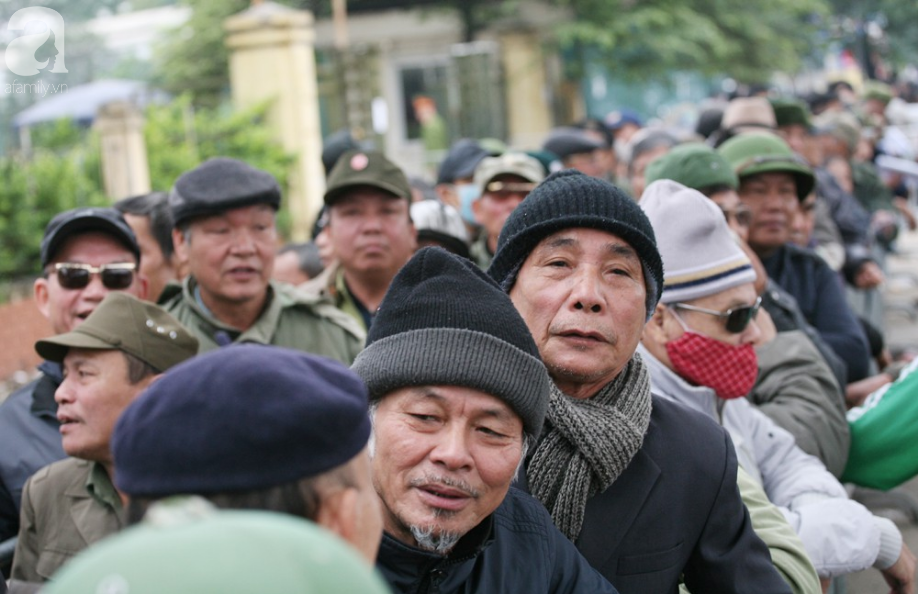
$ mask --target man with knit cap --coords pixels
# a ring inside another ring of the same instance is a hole
[[[129,403],[168,369],[195,355],[198,341],[171,316],[157,306],[120,292],[109,293],[84,322],[69,332],[39,341],[34,347],[43,358],[62,364],[64,378],[55,395],[63,449],[70,457],[41,469],[27,481],[23,489],[21,523],[12,572],[13,579],[34,582],[46,581],[75,554],[124,527],[124,512],[120,495],[113,485],[114,472],[110,441],[116,420]]]
[[[371,326],[373,318],[393,278],[417,248],[417,232],[410,216],[411,188],[403,171],[379,151],[357,151],[344,153],[330,174],[324,199],[328,214],[326,230],[337,261],[312,281],[301,286],[302,290],[346,314],[365,331]]]
[[[816,458],[803,453],[796,445],[793,437],[743,398],[756,381],[757,363],[754,345],[763,332],[755,320],[761,302],[752,283],[756,279],[748,258],[736,244],[716,206],[698,192],[666,179],[650,186],[640,204],[659,233],[659,246],[665,269],[662,297],[643,333],[641,353],[649,369],[655,390],[723,424],[732,434],[741,466],[762,484],[770,500],[780,507],[797,532],[823,581],[872,566],[879,568],[894,592],[914,592],[915,559],[895,525],[888,519],[873,516],[865,507],[848,499],[845,489]]]
[[[635,355],[643,327],[658,302],[663,283],[663,269],[651,224],[635,202],[615,186],[571,170],[550,175],[511,215],[500,236],[497,254],[488,272],[510,296],[530,330],[553,380],[545,426],[525,466],[529,490],[547,507],[557,525],[593,565],[623,593],[677,592],[681,579],[692,592],[789,592],[772,564],[766,548],[753,530],[737,489],[737,462],[729,435],[713,421],[672,402],[651,396],[650,379],[642,359]]]
[[[231,344],[251,342],[292,348],[333,358],[349,365],[361,347],[364,334],[355,322],[330,305],[297,292],[292,287],[271,281],[277,245],[276,215],[281,199],[280,188],[272,175],[235,159],[214,158],[181,175],[170,192],[169,205],[174,225],[173,236],[176,252],[187,263],[190,273],[180,285],[169,285],[160,297],[160,303],[199,339],[201,353]]]
[[[846,383],[845,365],[822,339],[817,331],[807,323],[793,298],[767,276],[758,258],[746,243],[750,211],[740,201],[737,193],[738,179],[727,161],[712,148],[701,144],[688,144],[678,147],[648,167],[648,179],[653,183],[660,179],[671,180],[698,191],[712,200],[724,214],[729,228],[740,247],[749,259],[759,283],[756,288],[762,296],[762,316],[768,316],[776,331],[756,344],[759,366],[758,380],[747,397],[782,427],[792,433],[802,450],[820,458],[835,475],[839,477],[844,468],[850,441],[842,386]],[[742,226],[739,213],[745,214]]]
[[[368,336],[367,346],[352,366],[369,387],[373,428],[371,443],[373,482],[383,508],[384,534],[377,565],[395,592],[545,592],[612,592],[616,591],[580,556],[575,547],[560,534],[539,502],[510,486],[530,446],[539,435],[545,413],[550,380],[524,322],[498,287],[474,264],[436,247],[421,249],[396,276]]]

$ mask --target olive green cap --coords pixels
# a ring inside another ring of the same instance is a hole
[[[880,101],[884,103],[889,103],[893,97],[893,93],[892,89],[889,85],[879,81],[871,80],[864,83],[863,100],[869,100],[871,99]]]
[[[659,179],[670,179],[690,188],[697,190],[715,186],[726,186],[736,190],[739,185],[739,180],[728,162],[711,147],[700,143],[687,143],[675,147],[664,155],[652,161],[646,168],[645,175],[647,185]]]
[[[806,104],[799,100],[788,98],[772,98],[770,101],[776,117],[778,127],[795,125],[799,125],[810,128],[809,112]]]
[[[403,171],[396,165],[387,159],[381,152],[373,151],[352,150],[343,154],[339,159],[329,175],[327,182],[327,188],[324,198],[325,205],[331,205],[351,188],[358,186],[370,186],[410,201],[411,193],[411,188]]]
[[[307,593],[314,594],[387,594],[389,590],[374,569],[347,544],[332,533],[308,521],[284,514],[261,511],[220,511],[204,517],[165,525],[145,523],[130,528],[108,538],[75,557],[41,590],[49,594],[96,594],[101,592],[124,594],[198,594],[210,592],[225,594],[249,594],[255,592],[267,594]]]
[[[795,178],[798,197],[802,202],[815,186],[815,177],[810,167],[778,136],[768,133],[742,134],[730,139],[720,146],[717,150],[726,160],[742,182],[743,178],[764,173],[781,172],[790,174]]]
[[[198,341],[177,320],[159,306],[136,298],[123,292],[112,292],[107,295],[86,320],[70,332],[39,341],[35,345],[36,352],[47,360],[62,362],[69,348],[99,350],[120,350],[142,360],[160,373],[198,354]]]

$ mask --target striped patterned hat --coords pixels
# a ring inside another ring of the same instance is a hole
[[[640,203],[653,227],[664,266],[664,286],[661,299],[662,303],[684,302],[712,295],[745,283],[755,282],[756,275],[748,258],[733,238],[723,214],[717,205],[699,192],[673,181],[664,179],[651,183],[645,191]]]

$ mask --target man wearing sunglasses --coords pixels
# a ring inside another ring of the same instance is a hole
[[[54,217],[45,230],[40,251],[43,275],[34,282],[35,301],[56,335],[70,332],[84,321],[111,291],[123,291],[140,298],[146,298],[146,280],[137,274],[140,252],[135,235],[119,213],[111,208],[87,207],[63,212]],[[39,368],[42,373],[39,378],[13,394],[0,407],[0,542],[18,533],[21,490],[26,479],[41,467],[64,457],[53,395],[63,379],[59,363],[45,361]]]
[[[180,285],[168,285],[158,301],[198,338],[202,353],[239,341],[282,346],[329,357],[350,364],[362,346],[364,333],[353,320],[333,307],[297,292],[291,286],[271,281],[277,245],[276,213],[280,206],[281,194],[277,181],[271,174],[234,159],[213,158],[180,176],[171,191],[169,204],[174,226],[173,241],[180,260],[187,262],[189,273]]]
[[[847,383],[845,364],[805,319],[794,299],[773,281],[769,280],[758,258],[747,243],[751,212],[740,200],[736,191],[740,183],[728,162],[715,150],[701,143],[680,145],[647,167],[647,179],[650,184],[662,179],[671,180],[698,191],[712,200],[723,212],[729,228],[738,239],[737,243],[750,260],[757,277],[757,291],[762,297],[762,306],[772,321],[775,329],[774,337],[756,344],[759,367],[759,378],[748,397],[777,423],[794,435],[798,445],[807,453],[819,457],[833,474],[840,477],[846,462],[850,439],[842,386]]]
[[[698,192],[671,181],[660,181],[649,187],[640,204],[656,230],[665,272],[661,299],[643,333],[640,352],[649,369],[654,388],[663,395],[711,417],[731,432],[741,467],[761,483],[770,500],[779,507],[798,534],[823,581],[872,566],[881,570],[894,592],[912,592],[915,578],[915,559],[892,521],[874,516],[861,505],[848,499],[845,489],[817,458],[805,454],[795,443],[794,437],[743,398],[752,388],[758,372],[755,345],[763,333],[755,319],[761,303],[752,284],[756,277],[748,258],[735,243],[718,208]]]
[[[508,153],[495,157],[487,157],[480,162],[475,171],[475,184],[480,188],[480,196],[471,204],[476,221],[482,228],[482,232],[470,249],[473,259],[480,267],[485,268],[489,265],[495,251],[499,234],[508,216],[528,194],[544,177],[543,168],[536,159],[522,153]]]

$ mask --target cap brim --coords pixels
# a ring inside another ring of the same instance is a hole
[[[58,362],[62,362],[69,349],[76,348],[98,350],[111,350],[117,348],[116,347],[102,340],[77,331],[74,331],[51,338],[37,341],[35,345],[35,349],[41,357],[47,360]]]
[[[336,187],[326,193],[324,199],[325,205],[330,206],[340,198],[342,193],[352,188],[360,186],[367,186],[379,189],[392,194],[395,198],[404,199],[410,199],[410,193],[406,196],[404,188],[400,188],[394,184],[390,184],[373,180],[367,180],[353,179],[347,183]]]
[[[778,161],[762,163],[744,170],[740,176],[740,180],[747,177],[764,173],[786,173],[790,174],[794,177],[799,201],[803,201],[815,187],[815,176],[808,168],[789,159],[786,161]]]

